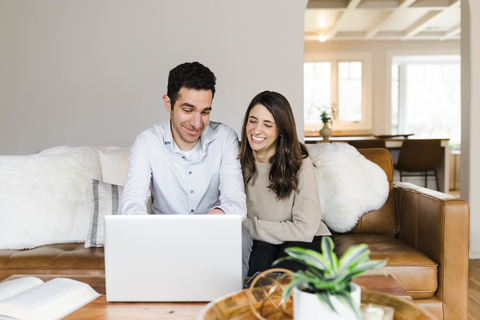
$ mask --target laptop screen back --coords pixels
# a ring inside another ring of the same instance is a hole
[[[107,301],[210,301],[219,297],[242,289],[241,217],[233,215],[152,215],[139,216],[111,215],[105,217],[105,251],[106,297]]]

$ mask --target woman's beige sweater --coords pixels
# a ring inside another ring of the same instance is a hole
[[[291,193],[289,197],[277,201],[274,191],[268,188],[269,182],[270,163],[255,162],[256,171],[253,177],[245,186],[247,202],[247,218],[243,223],[255,240],[260,240],[272,244],[281,244],[287,241],[293,241],[312,242],[314,235],[330,235],[331,233],[321,219],[321,214],[319,196],[313,165],[311,160],[308,156],[303,163],[297,175],[298,181],[297,190]]]

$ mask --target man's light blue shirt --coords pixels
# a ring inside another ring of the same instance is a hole
[[[201,148],[188,159],[176,149],[170,126],[170,121],[157,125],[139,134],[131,150],[130,162],[120,209],[120,214],[147,214],[146,203],[150,196],[152,189],[154,199],[152,209],[155,214],[204,214],[215,208],[221,209],[227,214],[237,214],[246,219],[246,197],[244,191],[244,183],[238,158],[239,148],[238,138],[234,130],[223,124],[210,121],[199,141]]]

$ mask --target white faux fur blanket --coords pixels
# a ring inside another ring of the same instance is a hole
[[[317,168],[315,168],[323,220],[331,230],[338,232],[347,232],[353,228],[364,213],[381,208],[388,198],[389,184],[385,172],[376,164],[368,160],[353,147],[345,143],[321,143],[323,144],[307,145],[311,157]]]
[[[91,199],[91,179],[101,179],[101,172],[98,154],[91,149],[83,152],[72,152],[68,154],[57,155],[53,154],[37,154],[21,156],[0,156],[0,249],[16,249],[31,248],[46,244],[76,242],[84,242],[88,233],[88,228],[91,218],[93,205]]]
[[[124,185],[128,166],[129,148],[107,147],[78,147],[61,146],[44,150],[37,154],[21,156],[0,156],[0,249],[21,249],[37,247],[43,245],[55,243],[84,242],[87,236],[91,218],[93,214],[92,189],[92,179],[101,180],[110,184]]]

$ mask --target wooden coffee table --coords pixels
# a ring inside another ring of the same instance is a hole
[[[88,284],[102,296],[64,318],[68,320],[77,319],[147,319],[173,319],[177,320],[192,319],[196,319],[199,312],[208,302],[192,303],[164,303],[142,302],[131,302],[127,303],[119,302],[106,302],[105,276],[67,275],[13,275],[1,282],[16,279],[27,276],[32,276],[37,277],[45,281],[60,277],[74,279]],[[354,280],[360,287],[368,290],[381,292],[407,299],[412,300],[396,280],[390,274],[386,277],[382,275],[365,275],[359,277]]]

